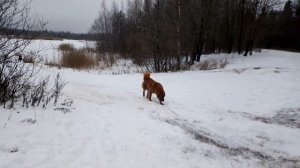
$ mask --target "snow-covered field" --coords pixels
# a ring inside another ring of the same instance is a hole
[[[69,44],[73,45],[74,48],[80,49],[88,47],[89,48],[95,48],[96,43],[92,41],[76,40],[69,40],[64,39],[64,40],[33,40],[25,50],[25,55],[29,56],[33,55],[36,56],[36,62],[43,63],[51,63],[60,64],[61,62],[62,57],[62,53],[59,49],[60,44]],[[103,65],[103,61],[98,67],[94,69],[90,69],[87,71],[101,74],[116,74],[133,73],[142,72],[144,68],[141,68],[133,64],[131,60],[127,60],[119,58],[112,67],[106,66]]]
[[[93,42],[90,42],[82,40],[68,40],[64,39],[62,40],[33,40],[26,49],[25,52],[25,54],[29,54],[32,52],[39,55],[43,62],[52,61],[58,63],[61,58],[61,54],[59,50],[58,49],[60,44],[72,44],[74,47],[78,48],[82,48],[88,46],[92,46],[94,45]]]
[[[165,106],[160,105],[155,97],[151,103],[142,96],[142,90],[141,86],[143,75],[139,73],[116,75],[81,72],[65,69],[46,68],[42,71],[47,75],[60,72],[68,83],[60,100],[63,103],[55,107],[51,106],[46,109],[36,108],[23,109],[19,107],[9,110],[0,108],[0,168],[118,168],[122,167],[135,168],[161,168],[250,167],[300,167],[300,54],[273,50],[264,50],[260,53],[256,53],[249,58],[230,54],[229,65],[224,69],[205,71],[195,71],[152,74],[152,78],[163,84],[166,93]],[[58,109],[67,109],[71,111],[65,113]],[[61,105],[71,99],[73,103]]]

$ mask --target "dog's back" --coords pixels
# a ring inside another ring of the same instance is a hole
[[[164,101],[165,93],[163,87],[160,83],[156,82],[155,81],[151,89],[151,92],[156,94],[158,98],[160,101]]]

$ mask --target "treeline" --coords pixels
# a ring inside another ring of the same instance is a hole
[[[34,32],[30,32],[35,35],[35,37],[39,38],[43,38],[48,39],[46,38],[53,39],[65,39],[82,40],[96,40],[95,36],[93,34],[87,33],[76,33],[61,31],[56,31],[42,30],[44,31]]]
[[[112,4],[112,9],[108,10],[104,1],[102,10],[97,18],[91,28],[91,33],[96,34],[98,51],[103,54],[112,53],[116,53],[131,58],[137,63],[151,65],[152,70],[158,72],[162,71],[179,70],[190,64],[200,60],[202,54],[216,53],[227,52],[225,53],[237,52],[245,56],[250,55],[255,48],[270,48],[300,50],[299,39],[300,30],[299,25],[299,3],[294,3],[290,0],[284,5],[284,9],[279,9],[281,0],[133,0],[128,3],[127,11],[119,10],[116,4]]]
[[[78,40],[86,40],[93,41],[97,40],[97,39],[95,35],[90,33],[75,33],[62,31],[42,30],[36,31],[38,30],[34,30],[16,29],[0,28],[0,35],[6,34],[4,35],[9,35],[22,38],[32,38],[36,39],[55,40],[67,39]]]
[[[285,4],[283,10],[272,10],[268,15],[268,16],[265,21],[265,26],[264,33],[262,37],[259,42],[261,46],[265,48],[278,49],[295,51],[299,52],[300,50],[300,0],[296,1],[298,2],[293,2],[289,0]]]

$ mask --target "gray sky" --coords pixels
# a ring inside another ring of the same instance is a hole
[[[33,0],[31,4],[31,9],[32,13],[36,14],[42,17],[46,21],[48,22],[47,26],[46,26],[48,30],[65,31],[69,31],[79,33],[88,31],[94,20],[97,17],[102,5],[102,0]],[[114,1],[112,0],[106,0],[107,7]],[[126,4],[127,0],[116,0],[120,5],[122,1]]]

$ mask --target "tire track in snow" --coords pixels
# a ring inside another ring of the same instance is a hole
[[[175,118],[163,118],[157,115],[155,116],[152,115],[153,118],[167,123],[171,125],[176,126],[180,128],[189,134],[193,136],[194,139],[202,143],[204,143],[212,145],[224,151],[228,154],[232,156],[241,156],[246,159],[249,158],[254,158],[258,159],[263,163],[261,164],[269,166],[274,167],[300,167],[300,158],[294,158],[280,157],[276,158],[272,156],[259,151],[254,150],[247,147],[239,146],[241,147],[232,147],[224,143],[223,143],[215,138],[209,133],[206,132],[202,130],[197,130],[189,123],[185,120],[178,118],[176,111],[172,110],[170,107],[166,106],[166,107],[171,113],[175,115]]]
[[[292,128],[300,128],[300,108],[282,108],[284,109],[277,110],[276,114],[271,117],[268,117],[255,115],[245,112],[228,111],[228,113],[232,114],[236,114],[254,121],[258,121],[267,124],[274,124],[281,125]]]

